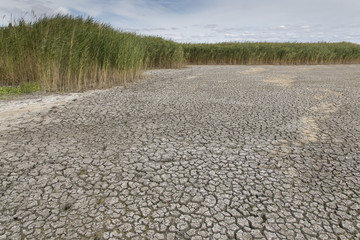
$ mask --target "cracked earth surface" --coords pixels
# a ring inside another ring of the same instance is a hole
[[[332,65],[328,66],[196,66],[175,70],[153,70],[146,73],[147,79],[126,88],[116,88],[88,93],[44,110],[21,115],[15,121],[9,120],[0,130],[0,239],[241,239],[360,239],[360,65]]]

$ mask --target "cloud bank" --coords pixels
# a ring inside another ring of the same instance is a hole
[[[13,19],[24,18],[28,20],[34,19],[33,15],[40,16],[58,14],[56,13],[87,16],[91,16],[116,28],[141,34],[159,36],[181,42],[204,42],[209,43],[229,41],[268,41],[317,42],[321,41],[330,42],[346,41],[360,43],[360,1],[356,0],[286,0],[254,0],[250,1],[240,0],[225,0],[221,1],[209,0],[107,0],[103,1],[89,0],[65,0],[61,1],[49,0],[3,0],[0,7],[1,25],[6,25]]]

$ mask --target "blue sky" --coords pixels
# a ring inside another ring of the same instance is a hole
[[[0,7],[0,25],[7,25],[11,19],[22,17],[32,19],[32,11],[37,17],[45,14],[50,15],[59,13],[88,16],[109,24],[115,28],[140,34],[159,36],[181,42],[198,42],[209,43],[229,41],[272,41],[313,42],[324,41],[329,42],[348,41],[360,44],[360,0],[354,0],[220,0],[107,0],[103,1],[93,0],[1,0]]]

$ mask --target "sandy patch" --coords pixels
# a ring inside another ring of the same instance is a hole
[[[299,70],[304,71],[310,70],[314,68],[308,67],[302,67],[300,68],[299,69]]]
[[[189,86],[188,84],[188,89],[192,91],[194,91],[198,89],[199,87],[196,85],[194,85],[190,84]]]
[[[327,114],[336,112],[338,110],[337,107],[336,107],[332,104],[327,102],[323,102],[318,106],[314,107],[311,109],[315,112]]]
[[[313,98],[319,101],[321,101],[325,99],[327,97],[325,95],[317,94],[313,96]]]
[[[329,95],[341,96],[341,94],[342,93],[338,92],[328,89],[320,89],[320,91],[325,93],[326,96]]]
[[[23,123],[31,121],[38,113],[45,112],[49,111],[52,107],[63,105],[75,99],[77,99],[88,94],[89,92],[85,93],[73,93],[64,95],[60,95],[56,94],[48,96],[39,96],[35,98],[5,101],[0,101],[0,131],[5,130],[9,130],[10,128]]]
[[[256,68],[251,68],[247,70],[242,71],[238,71],[238,73],[243,74],[251,74],[264,72],[268,70],[268,69],[260,67]]]
[[[318,140],[319,127],[318,126],[316,122],[316,119],[312,117],[302,117],[300,121],[301,123],[300,129],[300,133],[303,137],[303,141],[306,142],[317,142]]]
[[[283,76],[280,76],[264,80],[264,82],[269,83],[271,83],[277,86],[282,87],[291,87],[294,81],[295,76],[285,75],[281,75]]]
[[[329,89],[321,89],[320,88],[319,93],[318,93],[313,97],[317,100],[322,100],[332,95],[335,96],[339,96],[343,95],[339,92],[334,91]]]

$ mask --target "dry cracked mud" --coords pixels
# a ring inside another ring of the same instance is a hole
[[[0,239],[309,239],[360,239],[360,65],[332,65],[328,66],[195,66],[174,70],[153,70],[146,73],[146,79],[127,88],[116,88],[77,95],[66,100],[59,99],[51,103],[41,99],[34,102],[44,102],[44,108],[33,106],[17,115],[16,106],[23,106],[25,100],[3,101],[0,107]]]

